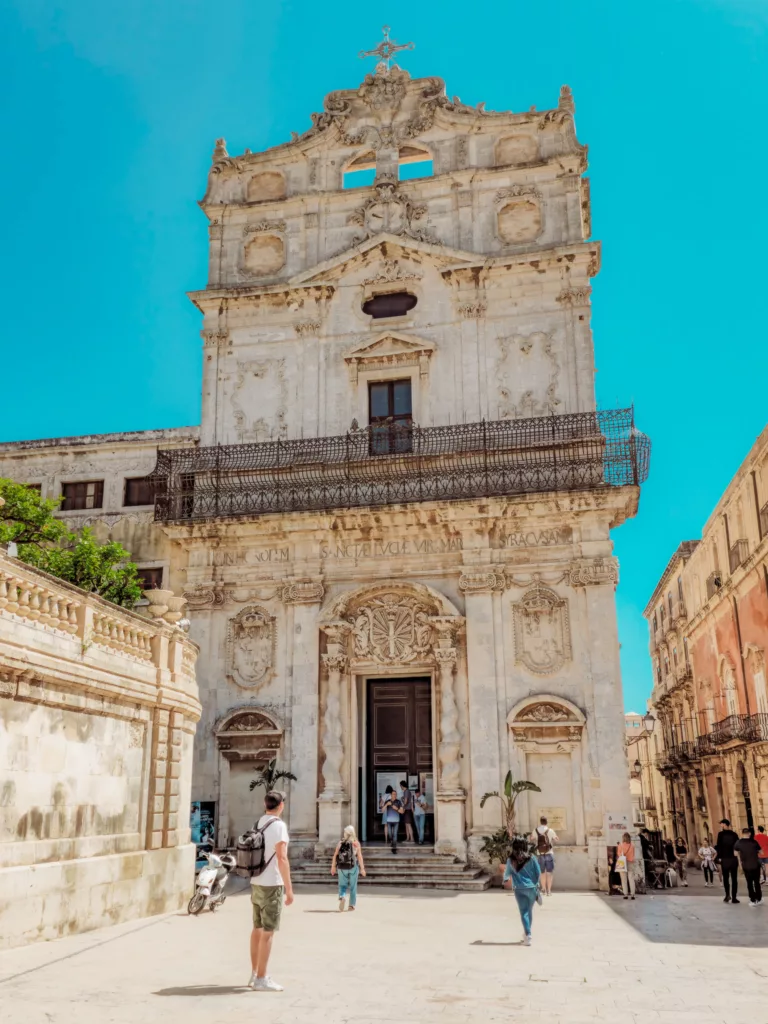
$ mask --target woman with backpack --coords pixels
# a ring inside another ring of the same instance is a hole
[[[524,930],[523,945],[530,946],[532,941],[531,933],[533,906],[539,897],[539,888],[541,873],[538,857],[532,855],[531,844],[528,839],[522,836],[518,836],[513,839],[503,878],[504,886],[513,889]]]
[[[348,910],[353,911],[356,907],[358,876],[366,877],[361,845],[357,839],[355,830],[352,825],[348,825],[344,830],[342,838],[337,845],[332,858],[331,871],[332,876],[338,874],[338,883],[339,913],[344,911],[347,892],[349,892],[349,903]]]

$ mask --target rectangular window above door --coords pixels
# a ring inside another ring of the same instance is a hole
[[[412,451],[412,386],[410,378],[401,380],[370,382],[369,387],[369,419],[371,430],[370,454],[394,454]]]

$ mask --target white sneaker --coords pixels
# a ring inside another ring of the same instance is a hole
[[[523,940],[523,945],[527,946],[531,946],[532,942],[532,939],[530,935],[526,935]]]
[[[274,981],[271,977],[267,976],[266,978],[258,979],[257,980],[256,990],[263,991],[279,992],[284,991],[283,987]]]
[[[339,912],[343,912],[345,909],[345,898],[341,897],[343,898],[339,898],[339,902],[338,907]]]
[[[686,887],[688,886],[688,882],[687,881],[683,881],[682,885]]]
[[[754,901],[750,900],[749,902],[749,906],[752,907],[756,907],[757,905],[758,904]]]
[[[258,980],[257,975],[254,970],[251,974],[250,979],[248,983],[248,987],[252,989],[256,987],[256,984]]]

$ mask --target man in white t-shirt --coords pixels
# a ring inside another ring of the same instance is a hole
[[[256,824],[256,828],[263,831],[264,841],[264,858],[262,872],[251,877],[251,892],[253,915],[253,928],[250,944],[252,972],[248,987],[256,991],[283,991],[282,987],[268,976],[267,968],[271,951],[273,935],[279,928],[283,902],[290,906],[294,899],[287,852],[289,837],[287,826],[281,819],[285,806],[283,793],[274,790],[267,793],[265,799],[265,813]]]
[[[554,868],[554,858],[553,847],[558,838],[557,834],[548,826],[547,817],[541,816],[540,823],[531,835],[530,839],[535,844],[541,873],[540,883],[542,892],[551,897]]]

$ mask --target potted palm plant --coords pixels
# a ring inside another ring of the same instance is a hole
[[[256,770],[255,778],[251,780],[249,787],[251,792],[256,788],[264,788],[265,793],[277,788],[277,783],[282,780],[298,781],[296,776],[291,772],[277,769],[276,764],[276,757]]]
[[[489,836],[485,836],[480,851],[488,856],[490,861],[497,864],[497,871],[502,868],[507,858],[510,843],[516,832],[516,803],[521,794],[528,791],[541,792],[540,787],[529,780],[514,780],[510,769],[506,775],[502,793],[496,791],[484,793],[479,806],[483,809],[488,799],[495,798],[500,801],[501,817],[501,827]]]

